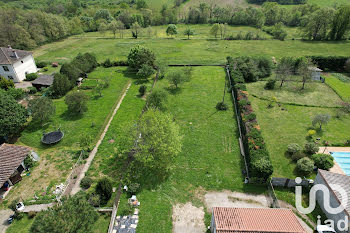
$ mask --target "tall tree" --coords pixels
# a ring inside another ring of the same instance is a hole
[[[305,88],[305,83],[310,80],[311,80],[311,76],[312,72],[310,68],[315,66],[310,58],[304,58],[300,63],[298,69],[298,74],[301,76],[302,80],[302,90],[306,89]]]
[[[29,101],[28,106],[29,111],[31,114],[33,121],[38,121],[42,124],[50,119],[55,113],[56,108],[55,107],[52,100],[46,97],[41,97],[39,98],[33,99]]]
[[[210,34],[215,36],[216,39],[219,31],[219,29],[220,27],[218,23],[215,23],[212,27],[210,31]]]
[[[285,81],[289,78],[292,73],[292,68],[293,70],[292,64],[290,59],[286,58],[282,58],[278,64],[276,68],[276,78],[281,81],[280,85],[280,89],[282,87]]]
[[[319,129],[322,130],[322,126],[328,123],[331,118],[332,117],[328,114],[319,114],[315,116],[312,122],[313,126],[317,125],[317,124],[319,125]]]
[[[190,36],[194,35],[194,31],[192,29],[188,28],[184,31],[184,35],[188,36],[188,39],[190,39]]]
[[[0,91],[0,136],[10,136],[8,137],[16,136],[22,129],[24,124],[26,123],[28,116],[26,109],[21,105],[17,103],[17,102],[12,96],[8,95],[5,91],[1,90]]]
[[[104,36],[108,28],[108,25],[106,23],[102,22],[99,24],[98,31]]]
[[[118,20],[116,21],[118,30],[119,30],[120,38],[123,38],[123,34],[125,27],[124,23],[122,21]]]
[[[36,216],[34,221],[30,229],[30,233],[44,233],[48,232],[65,233],[71,233],[75,232],[78,233],[93,232],[93,226],[97,219],[98,219],[98,215],[96,211],[89,203],[85,194],[83,193],[79,193],[63,201],[61,205],[57,205],[51,209],[41,212]]]
[[[131,27],[132,31],[132,34],[135,39],[137,39],[139,35],[141,28],[141,27],[138,22],[134,22]]]
[[[310,40],[323,40],[327,39],[328,32],[330,28],[330,22],[332,21],[328,20],[333,17],[334,11],[333,9],[327,8],[322,8],[305,17],[302,23],[302,29],[303,37]]]
[[[340,40],[344,38],[344,36],[346,33],[350,28],[350,6],[341,6],[336,12],[333,18],[331,25],[331,30],[329,36],[331,40]]]
[[[178,32],[177,33],[177,29],[176,25],[172,24],[168,25],[168,26],[166,30],[166,33],[169,37],[169,35],[172,36],[177,34]]]
[[[113,33],[114,38],[116,38],[116,33],[118,29],[118,23],[116,21],[112,21],[108,26],[109,30]]]
[[[71,113],[76,114],[81,114],[87,111],[88,110],[87,106],[88,96],[82,92],[74,91],[66,96],[65,98],[65,102],[68,107],[68,111]]]

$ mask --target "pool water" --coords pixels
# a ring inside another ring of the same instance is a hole
[[[331,154],[334,158],[336,162],[344,172],[346,175],[350,176],[350,152],[331,152]]]

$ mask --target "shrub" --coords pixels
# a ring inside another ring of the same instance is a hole
[[[236,85],[235,83],[235,88],[240,90],[245,91],[247,90],[246,85],[241,83],[237,83]]]
[[[102,63],[103,67],[108,68],[113,66],[113,65],[110,59],[109,58],[107,59]]]
[[[71,113],[76,114],[81,114],[87,111],[88,110],[87,106],[87,102],[89,98],[84,92],[75,91],[67,95],[65,99],[65,102],[68,107],[68,111]]]
[[[42,61],[38,61],[40,62],[36,62],[37,69],[38,68],[43,68],[47,66],[48,64],[48,62]]]
[[[93,182],[93,180],[89,177],[84,177],[81,181],[80,185],[83,189],[87,189],[90,188]]]
[[[310,57],[313,61],[315,63],[319,66],[318,67],[324,71],[328,71],[329,70],[333,71],[342,72],[344,71],[344,67],[348,57],[340,56],[310,56]]]
[[[266,83],[264,88],[267,90],[273,90],[275,87],[276,80],[274,79],[269,79]]]
[[[305,148],[304,149],[307,154],[311,155],[317,153],[319,151],[319,147],[316,143],[312,142],[309,142],[305,144]]]
[[[17,220],[19,220],[23,218],[24,217],[24,213],[22,212],[16,212],[14,218]]]
[[[14,98],[14,99],[19,100],[23,98],[25,94],[25,93],[22,89],[10,88],[7,90],[7,94],[8,94]]]
[[[113,66],[128,66],[128,64],[129,66],[128,61],[124,61],[120,60],[122,61],[115,61],[113,62]]]
[[[243,100],[239,100],[239,105],[243,107],[249,105],[250,105],[250,101],[249,101],[245,99],[241,99]]]
[[[31,168],[35,165],[35,161],[29,156],[27,156],[24,160],[24,164],[26,168]]]
[[[48,67],[43,67],[41,71],[45,72],[48,71]]]
[[[0,88],[6,90],[8,90],[10,88],[14,88],[15,86],[12,80],[9,80],[5,78],[0,75]]]
[[[137,76],[140,78],[146,79],[150,77],[151,75],[155,73],[155,70],[150,66],[146,64],[143,64],[139,70],[138,69]]]
[[[140,96],[144,96],[146,92],[147,88],[147,86],[143,85],[141,85],[139,89],[139,92]]]
[[[150,50],[142,46],[138,45],[136,47],[132,48],[128,56],[128,63],[130,67],[136,71],[138,71],[140,68],[141,70],[142,65],[146,64],[152,67],[155,67],[155,57],[154,53]]]
[[[292,143],[290,144],[289,144],[287,148],[287,152],[291,155],[298,153],[300,153],[302,151],[302,147],[298,144],[296,143]]]
[[[128,192],[131,194],[136,194],[140,187],[140,184],[138,183],[132,183],[128,185]]]
[[[90,204],[91,205],[95,207],[99,207],[101,202],[100,200],[100,196],[96,194],[91,194],[88,200],[88,201]]]
[[[256,118],[256,114],[254,113],[250,113],[250,114],[246,116],[246,119],[249,121],[255,120]]]
[[[26,74],[26,77],[25,81],[32,81],[36,79],[37,77],[38,79],[38,74],[36,73],[28,73],[30,74]]]
[[[273,171],[273,167],[270,160],[267,158],[263,157],[252,162],[252,170],[254,174],[255,178],[256,177],[264,178],[265,180],[269,178],[272,175]]]
[[[167,97],[167,93],[164,90],[160,89],[155,89],[147,96],[146,103],[147,108],[156,108],[160,110],[165,110],[166,108]]]
[[[293,161],[297,161],[302,158],[306,157],[306,155],[305,154],[301,152],[297,152],[297,153],[292,154],[291,158]]]
[[[30,87],[28,88],[29,94],[33,94],[37,93],[37,89],[34,87]]]
[[[96,192],[100,197],[101,203],[102,205],[106,204],[111,197],[112,195],[112,182],[107,178],[102,178],[102,179],[98,181],[96,188]]]
[[[216,106],[216,109],[219,111],[226,111],[228,109],[228,105],[226,103],[222,102],[218,102]]]
[[[324,170],[328,170],[334,166],[334,159],[331,155],[327,154],[314,154],[313,156],[312,154],[312,159],[315,163],[315,165],[319,168]]]
[[[28,214],[28,218],[31,219],[35,217],[37,213],[33,211],[29,211]]]
[[[314,130],[309,130],[308,133],[308,137],[313,137],[316,133],[316,131]]]
[[[299,172],[303,175],[308,175],[313,171],[314,165],[313,161],[310,159],[306,157],[304,158],[302,158],[297,161],[297,165],[296,167]]]
[[[73,86],[72,84],[66,75],[60,74],[58,74],[58,73],[54,75],[53,85],[51,86],[52,90],[52,95],[56,97],[64,96]]]
[[[16,206],[19,201],[19,199],[16,199],[12,201],[8,206],[8,208],[14,211],[16,211]]]

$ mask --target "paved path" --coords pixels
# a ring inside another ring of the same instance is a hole
[[[54,205],[54,203],[50,203],[48,204],[43,204],[33,205],[29,205],[25,206],[25,208],[23,212],[27,213],[30,212],[38,212],[46,210],[50,207],[53,207]]]
[[[74,186],[72,189],[71,194],[72,196],[81,190],[80,185],[81,180],[85,177],[85,174],[88,170],[97,152],[99,147],[102,142],[115,115],[120,107],[121,104],[125,96],[131,85],[131,81],[129,81],[129,82],[126,89],[123,94],[118,103],[103,132],[94,149],[91,151],[89,156],[81,172],[78,176]]]
[[[8,226],[7,219],[8,219],[10,215],[14,213],[12,210],[0,210],[0,233],[5,233],[7,228],[8,228],[9,224]]]

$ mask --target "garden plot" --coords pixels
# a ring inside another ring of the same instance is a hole
[[[204,222],[204,215],[205,215],[203,207],[199,207],[199,208],[194,206],[190,203],[185,203],[187,204],[178,204],[174,206],[173,207],[173,212],[172,216],[173,222],[173,233],[200,233],[205,232],[206,228]]]

